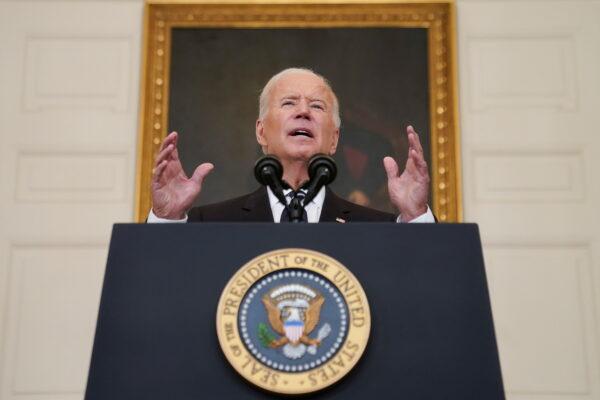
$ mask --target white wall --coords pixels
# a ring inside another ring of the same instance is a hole
[[[600,399],[599,334],[600,286],[600,216],[594,205],[600,204],[600,78],[600,1],[461,0],[457,1],[461,122],[465,218],[480,223],[506,387],[509,399]],[[142,0],[86,1],[0,1],[0,399],[78,399],[83,397],[109,235],[113,221],[132,221],[141,44]]]
[[[141,48],[142,1],[0,1],[0,399],[81,399],[85,386],[110,232],[113,222],[132,221]]]
[[[600,1],[515,1],[459,1],[458,6],[458,34],[465,218],[480,223],[506,389],[510,399],[600,399],[599,340],[598,320],[600,307],[600,220],[597,206],[600,202],[600,77]]]

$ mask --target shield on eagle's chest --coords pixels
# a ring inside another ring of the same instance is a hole
[[[293,343],[297,343],[302,336],[304,328],[304,323],[301,321],[296,320],[292,321],[284,321],[284,330],[287,338]]]

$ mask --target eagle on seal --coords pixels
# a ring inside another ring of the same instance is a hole
[[[316,351],[316,346],[320,345],[322,338],[327,335],[320,334],[314,339],[308,336],[315,328],[319,322],[321,309],[324,302],[323,296],[307,286],[296,284],[290,284],[275,288],[261,298],[268,316],[269,322],[273,330],[282,337],[270,342],[268,347],[275,348],[285,346],[284,353],[288,358],[300,358],[304,353],[307,345]],[[314,353],[309,347],[309,352]]]

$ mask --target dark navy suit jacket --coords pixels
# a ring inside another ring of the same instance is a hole
[[[226,201],[204,206],[192,208],[188,213],[188,222],[274,222],[266,187],[260,187],[259,189],[249,194]],[[336,222],[337,217],[347,222],[395,222],[397,217],[392,214],[357,205],[340,198],[327,188],[319,222]]]

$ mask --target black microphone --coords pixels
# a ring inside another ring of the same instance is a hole
[[[332,183],[337,175],[337,167],[333,158],[324,154],[315,154],[310,160],[308,164],[308,171],[310,180],[307,189],[307,193],[304,200],[304,204],[308,204],[318,193],[323,186]]]
[[[257,160],[255,164],[254,173],[255,177],[260,184],[267,186],[269,186],[277,198],[285,205],[287,204],[283,191],[282,177],[283,175],[283,168],[281,163],[278,158],[272,155],[266,155]]]

